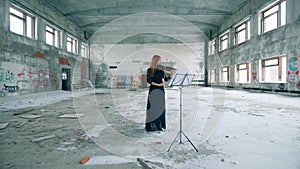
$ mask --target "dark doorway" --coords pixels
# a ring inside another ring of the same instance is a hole
[[[71,82],[70,69],[66,68],[62,68],[62,75],[61,73],[62,81],[62,90],[69,91],[71,91]]]

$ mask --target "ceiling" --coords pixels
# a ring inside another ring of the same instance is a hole
[[[72,0],[46,0],[51,5],[59,11],[86,32],[89,38],[99,29],[121,18],[132,15],[139,16],[139,13],[162,13],[181,18],[195,26],[203,32],[208,37],[210,37],[210,33],[216,31],[226,18],[232,15],[232,14],[251,0],[82,0],[78,1]],[[175,24],[171,27],[181,27]]]

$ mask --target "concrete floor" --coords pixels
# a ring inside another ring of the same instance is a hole
[[[183,134],[179,133],[180,109],[179,88],[166,88],[167,108],[167,131],[149,133],[143,130],[145,117],[145,108],[147,96],[147,90],[129,91],[125,89],[107,89],[87,90],[72,92],[58,91],[17,96],[10,96],[0,99],[1,123],[9,122],[8,126],[0,131],[0,158],[1,168],[120,168],[144,168],[135,160],[142,157],[149,166],[156,168],[207,168],[211,169],[224,168],[230,169],[235,168],[251,169],[264,168],[280,169],[284,168],[295,169],[300,169],[300,115],[299,110],[300,97],[295,97],[272,94],[198,87],[187,87],[182,89],[183,95],[183,117],[183,131],[191,141],[191,144]],[[63,114],[84,115],[77,118],[58,118]],[[37,119],[25,119],[23,115],[39,115]],[[86,155],[91,159],[83,165],[79,163]],[[33,140],[45,136],[54,136],[40,141]],[[177,135],[182,136],[181,140],[183,144],[179,144],[180,137],[174,140]],[[194,151],[193,144],[199,152]]]

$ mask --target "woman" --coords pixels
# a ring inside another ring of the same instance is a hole
[[[165,72],[162,70],[158,69],[158,65],[160,65],[161,61],[161,57],[155,54],[152,58],[150,67],[147,70],[147,81],[150,85],[148,96],[147,106],[146,119],[146,125],[145,127],[146,131],[162,131],[162,129],[166,129],[165,110],[165,95],[164,88],[165,84],[164,82],[169,80],[172,77],[167,77],[165,76]]]

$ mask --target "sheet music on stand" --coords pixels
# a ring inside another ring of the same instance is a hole
[[[178,74],[175,74],[168,85],[169,87],[176,86],[189,86],[191,83],[195,75],[196,74],[183,73],[185,74],[176,73]]]

